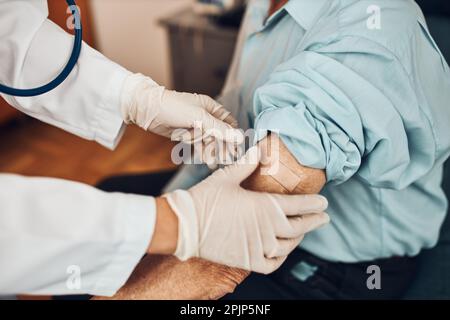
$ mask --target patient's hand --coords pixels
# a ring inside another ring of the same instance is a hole
[[[236,286],[244,280],[247,276],[248,272],[238,269],[228,267],[212,263],[199,259],[193,259],[183,262],[172,256],[160,256],[152,255],[144,258],[140,263],[126,284],[112,299],[115,300],[169,300],[173,299],[190,300],[209,300],[218,299],[229,293],[233,292]],[[110,299],[97,297],[96,300]]]
[[[138,266],[127,283],[112,299],[218,299],[231,292],[248,276],[249,272],[220,265],[197,259],[181,262],[174,257],[158,256],[147,256]],[[309,194],[318,193],[326,182],[324,171],[305,167],[298,163],[281,141],[276,135],[272,134],[260,143],[261,151],[267,153],[271,145],[279,145],[279,157],[270,157],[270,165],[277,165],[277,161],[282,161],[298,178],[299,183],[292,191],[286,190],[273,176],[261,174],[261,169],[267,166],[267,162],[259,167],[241,186],[251,190],[276,193]]]

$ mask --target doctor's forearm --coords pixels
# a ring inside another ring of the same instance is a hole
[[[112,295],[125,283],[136,265],[146,253],[154,230],[156,206],[155,200],[151,197],[114,193],[106,193],[86,185],[59,179],[43,178],[30,178],[16,175],[0,174],[0,232],[2,240],[0,244],[0,272],[9,276],[0,278],[0,295],[22,293],[37,295],[60,294],[87,294]],[[83,282],[81,286],[73,288],[67,285],[68,271],[77,269]],[[34,275],[26,281],[22,280],[28,275]]]
[[[149,254],[172,254],[176,251],[178,236],[178,219],[176,215],[170,207],[166,199],[162,198],[156,198],[156,218],[154,231],[152,237],[148,251]]]
[[[87,44],[83,44],[79,60],[75,68],[66,81],[50,92],[37,98],[33,97],[22,98],[3,95],[7,102],[18,110],[42,121],[89,140],[93,140],[109,148],[114,148],[120,139],[123,126],[123,121],[120,109],[121,89],[130,72],[102,55]],[[0,15],[3,24],[18,27],[10,28],[0,35],[0,55],[2,59],[0,66],[0,83],[13,87],[28,88],[33,88],[49,82],[63,69],[70,57],[73,46],[73,37],[47,18],[46,1],[27,1],[1,0],[0,5]]]

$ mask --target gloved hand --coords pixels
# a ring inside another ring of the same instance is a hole
[[[140,74],[133,74],[126,79],[122,93],[122,115],[126,123],[133,123],[146,130],[166,137],[185,142],[193,142],[194,135],[186,131],[181,130],[179,136],[172,136],[177,129],[186,129],[188,130],[197,129],[201,130],[201,138],[210,137],[215,137],[221,140],[233,142],[242,138],[242,133],[232,128],[237,126],[237,122],[226,109],[208,96],[195,94],[177,92],[168,90],[154,82],[153,80]]]
[[[218,170],[205,180],[187,191],[178,190],[164,196],[177,216],[179,223],[177,248],[175,254],[181,260],[197,257],[228,266],[266,274],[274,271],[283,263],[287,256],[300,242],[305,234],[329,222],[329,217],[324,211],[328,205],[326,199],[317,195],[275,195],[244,190],[240,185],[259,165],[259,152],[255,146],[237,163],[226,168]]]

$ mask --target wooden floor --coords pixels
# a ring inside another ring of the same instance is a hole
[[[170,160],[170,154],[172,146],[171,142],[166,139],[147,133],[135,127],[128,128],[119,146],[114,152],[108,150],[93,142],[86,141],[63,131],[29,118],[26,118],[9,124],[0,126],[0,173],[15,173],[30,176],[36,176],[55,177],[93,184],[105,177],[118,174],[154,172],[175,167]]]

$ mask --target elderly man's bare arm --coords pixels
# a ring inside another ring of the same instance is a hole
[[[259,145],[262,155],[262,163],[258,169],[243,183],[243,187],[250,190],[284,194],[315,194],[320,192],[326,182],[326,178],[324,170],[305,167],[298,162],[281,140],[276,134],[271,134],[259,143]]]
[[[152,255],[146,257],[141,261],[124,287],[123,286],[113,298],[97,297],[93,298],[96,300],[212,300],[217,299],[234,290],[234,288],[246,278],[248,273],[242,270],[228,267],[199,259],[192,259],[182,262],[173,256],[160,256]]]
[[[231,292],[248,276],[249,272],[216,264],[200,259],[192,259],[182,262],[174,257],[164,256],[147,256],[139,264],[127,283],[112,299],[218,299]],[[309,194],[318,193],[326,182],[324,170],[308,168],[299,164],[282,142],[275,134],[271,134],[259,144],[264,158],[269,157],[270,161],[265,160],[255,172],[243,183],[243,187],[251,190],[284,194]],[[279,165],[283,163],[284,168],[281,174],[267,175],[267,167]],[[280,181],[284,175],[290,173],[294,175],[293,179],[294,183],[286,183],[286,181]],[[277,157],[276,149],[280,150]],[[275,150],[270,146],[277,146]],[[288,185],[287,189],[282,185]],[[297,186],[292,185],[298,182]]]

